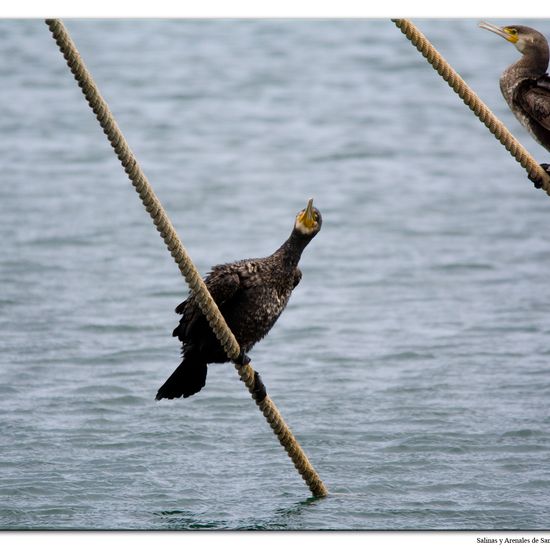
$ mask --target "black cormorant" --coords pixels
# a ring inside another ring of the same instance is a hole
[[[260,340],[266,336],[286,306],[292,292],[303,276],[297,265],[304,249],[321,228],[322,220],[320,212],[314,206],[311,198],[306,208],[297,214],[294,227],[289,237],[277,251],[265,258],[248,259],[226,264],[214,266],[204,282],[241,348],[240,364],[246,364],[250,361],[246,354]],[[229,360],[197,304],[196,297],[192,294],[175,309],[182,317],[172,334],[182,342],[182,362],[157,392],[156,399],[188,397],[200,391],[205,384],[208,363],[224,363]],[[256,372],[256,387],[260,393],[265,390]]]
[[[500,77],[500,87],[503,95],[511,110],[523,126],[527,128],[536,141],[550,151],[550,78],[547,73],[549,61],[549,47],[546,38],[538,31],[529,27],[520,25],[512,25],[500,27],[482,21],[478,26],[495,33],[512,43],[522,54],[521,59],[506,69]],[[542,168],[550,175],[550,164],[541,164]],[[541,181],[533,179],[536,187],[541,187]]]

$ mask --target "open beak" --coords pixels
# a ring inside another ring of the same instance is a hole
[[[310,198],[308,202],[307,206],[303,213],[300,216],[299,220],[303,225],[309,229],[313,228],[315,224],[313,205],[313,198]]]
[[[513,36],[508,33],[502,28],[487,22],[481,22],[477,25],[483,29],[488,30],[500,36],[513,43],[517,41],[517,37]]]

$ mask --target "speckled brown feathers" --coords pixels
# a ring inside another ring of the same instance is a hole
[[[290,262],[284,262],[280,255],[276,254],[266,258],[243,260],[233,263],[214,266],[205,280],[206,285],[243,351],[248,352],[252,346],[266,335],[286,306],[293,289],[299,282],[301,275],[299,269]],[[191,296],[176,308],[176,312],[183,315],[173,334],[185,345],[200,350],[207,363],[227,361],[221,346],[215,345],[215,338],[212,332],[206,329],[206,320],[200,311],[195,299]]]
[[[517,87],[513,99],[513,103],[524,116],[524,124],[536,140],[550,152],[550,79],[546,74],[536,80],[528,79],[524,80]]]
[[[260,340],[266,336],[285,308],[293,290],[300,281],[302,275],[298,265],[303,250],[320,229],[322,221],[319,211],[313,207],[310,199],[308,207],[297,215],[293,231],[285,243],[272,255],[262,258],[250,259],[214,266],[205,280],[205,284],[238,342],[242,352],[247,353]],[[194,296],[190,295],[185,301],[178,305],[175,312],[183,316],[172,334],[182,342],[182,363],[158,391],[156,399],[186,397],[198,392],[205,385],[208,363],[225,363],[228,359],[200,310]]]
[[[515,46],[522,56],[519,60],[504,71],[500,78],[500,85],[501,91],[509,107],[519,121],[529,132],[537,142],[550,151],[550,77],[546,74],[550,58],[550,51],[548,43],[544,35],[532,28],[520,25],[511,25],[500,27],[483,21],[479,26],[502,37]],[[534,183],[536,188],[541,188],[543,183],[539,177],[534,175],[529,175],[529,179]],[[542,168],[550,175],[550,164],[541,164]]]
[[[520,59],[503,72],[499,81],[501,91],[512,112],[520,122],[542,146],[550,151],[550,79],[546,73],[550,57],[550,51],[547,40],[541,33],[534,29],[523,25],[511,25],[500,27],[484,22],[480,26],[504,38],[513,44],[522,55]]]

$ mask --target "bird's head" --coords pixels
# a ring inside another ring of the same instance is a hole
[[[300,211],[297,215],[295,220],[294,231],[303,236],[311,239],[321,230],[322,220],[321,214],[318,209],[313,206],[313,199],[311,198],[308,202],[306,208]]]
[[[541,33],[534,29],[526,26],[518,25],[512,25],[501,27],[485,22],[480,22],[479,27],[495,33],[510,42],[523,54],[541,50],[548,52],[548,43],[545,37]]]

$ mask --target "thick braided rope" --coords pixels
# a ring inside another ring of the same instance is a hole
[[[392,19],[395,24],[440,75],[476,115],[479,119],[531,176],[541,180],[543,189],[550,195],[550,178],[536,161],[466,83],[452,68],[419,30],[410,21],[403,19]]]
[[[71,71],[113,148],[131,182],[189,286],[208,322],[228,357],[234,361],[238,358],[240,351],[239,345],[225,321],[196,268],[180,240],[171,222],[129,147],[108,106],[97,88],[65,26],[60,20],[47,19],[46,22]],[[285,422],[277,407],[267,395],[261,401],[254,398],[255,374],[251,364],[242,366],[235,364],[237,371],[282,445],[313,494],[318,497],[325,496],[329,493]]]

